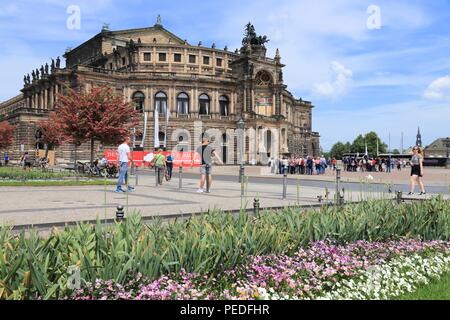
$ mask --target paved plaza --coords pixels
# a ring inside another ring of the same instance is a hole
[[[114,186],[58,187],[1,187],[2,203],[0,210],[0,223],[14,226],[60,223],[78,221],[94,220],[98,217],[102,219],[111,219],[115,217],[116,207],[122,204],[126,209],[127,213],[138,212],[146,217],[198,213],[211,209],[238,210],[243,207],[252,208],[254,199],[259,198],[261,208],[266,208],[318,204],[318,195],[324,198],[327,190],[330,201],[334,197],[335,185],[332,173],[322,177],[288,176],[287,199],[282,200],[283,186],[282,177],[257,174],[256,168],[248,169],[249,178],[246,184],[245,197],[241,199],[241,186],[230,168],[215,168],[216,177],[210,194],[198,194],[198,176],[195,169],[183,173],[183,189],[179,189],[178,173],[175,173],[172,181],[156,188],[153,172],[147,171],[139,173],[139,183],[134,193],[126,194],[116,194]],[[388,196],[394,197],[394,194],[389,195],[385,184],[370,184],[351,182],[346,182],[345,175],[341,187],[346,189],[345,196],[346,200],[357,201],[362,198]],[[430,196],[437,193],[448,195],[448,187],[436,180],[434,184],[429,183]],[[393,190],[407,191],[409,187],[405,184],[394,184]],[[135,182],[134,176],[131,181]]]

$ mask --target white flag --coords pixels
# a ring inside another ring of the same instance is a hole
[[[167,147],[167,136],[168,128],[170,113],[170,109],[167,105],[166,107],[165,124],[165,130],[164,143],[164,147],[168,148]]]
[[[160,147],[159,134],[159,113],[157,109],[158,108],[155,108],[154,121],[155,121],[154,126],[154,146],[155,148],[159,148]]]
[[[147,130],[148,117],[148,113],[146,112],[144,112],[144,131],[141,145],[139,146],[142,148],[144,148],[144,142],[146,138]]]

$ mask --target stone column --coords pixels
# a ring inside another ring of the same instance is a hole
[[[197,115],[198,117],[199,109],[199,101],[198,92],[198,88],[194,88],[196,89],[193,89],[192,102],[192,109],[196,117]]]
[[[149,111],[151,110],[150,105],[150,101],[151,99],[148,87],[146,87],[144,91],[145,95],[146,99],[145,97],[144,106],[144,111],[148,112]]]
[[[154,99],[154,91],[153,87],[150,87],[150,94],[149,98],[150,102],[150,111],[153,115],[155,106]]]
[[[47,110],[48,108],[48,89],[44,89],[43,92],[43,109]]]
[[[54,108],[54,88],[52,85],[49,90],[50,90],[50,102],[49,109],[53,110]]]

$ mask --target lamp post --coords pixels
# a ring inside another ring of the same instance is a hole
[[[244,137],[245,123],[243,118],[240,118],[237,125],[239,130],[239,144],[240,162],[239,179],[239,183],[243,183],[244,171],[244,145],[245,141]]]

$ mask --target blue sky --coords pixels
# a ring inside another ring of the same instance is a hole
[[[18,94],[22,84],[23,75],[64,52],[67,47],[74,47],[98,33],[104,23],[109,23],[112,30],[151,26],[155,23],[157,14],[161,14],[164,27],[195,45],[200,40],[205,46],[214,43],[219,47],[238,48],[242,39],[244,26],[249,20],[255,25],[257,33],[267,35],[271,40],[268,45],[268,55],[273,56],[278,47],[285,67],[285,82],[296,96],[315,103],[313,130],[321,132],[323,149],[328,150],[334,142],[352,140],[358,134],[374,130],[387,142],[390,133],[392,148],[399,148],[402,131],[405,137],[405,147],[414,144],[417,127],[421,127],[424,143],[429,144],[437,138],[450,135],[450,17],[450,1],[442,0],[414,1],[390,0],[310,0],[208,1],[78,0],[22,0],[12,1],[0,0],[0,89],[0,100],[3,101]],[[66,24],[69,15],[66,9],[71,5],[78,5],[81,10],[81,29],[69,30]],[[372,4],[380,9],[381,29],[368,28],[367,23],[372,14],[367,10]]]

